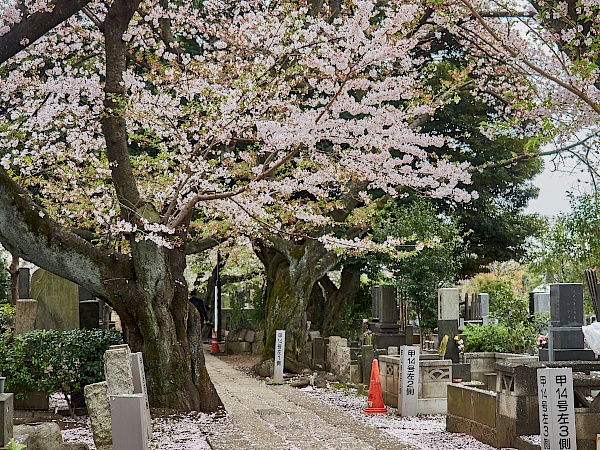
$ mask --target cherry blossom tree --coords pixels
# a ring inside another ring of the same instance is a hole
[[[368,193],[375,191],[397,197],[407,187],[433,197],[468,201],[471,195],[460,187],[470,181],[468,163],[456,164],[446,158],[434,158],[424,149],[443,145],[444,137],[421,133],[420,126],[453,97],[469,67],[456,74],[457,82],[434,94],[427,86],[421,61],[411,50],[429,39],[428,13],[418,3],[357,1],[311,13],[309,5],[217,1],[174,3],[163,0],[114,0],[110,4],[97,1],[75,5],[59,17],[67,19],[53,29],[50,22],[28,35],[27,24],[37,13],[52,15],[59,10],[43,1],[28,6],[32,11],[5,8],[0,47],[18,35],[20,47],[4,54],[0,75],[0,242],[15,255],[84,286],[113,305],[124,325],[125,338],[134,351],[143,351],[153,406],[213,410],[220,404],[204,366],[198,315],[188,309],[185,256],[215,245],[215,234],[252,234],[273,281],[293,277],[294,293],[285,293],[272,284],[270,331],[280,326],[299,327],[306,304],[303,295],[337,261],[339,249],[374,248],[376,244],[362,237],[362,225],[372,219],[376,208]],[[296,348],[302,342],[302,330],[289,340]],[[380,248],[396,246],[395,241],[376,245]]]
[[[535,144],[553,144],[536,151],[514,157],[503,163],[510,165],[536,156],[553,156],[556,163],[567,157],[585,165],[595,186],[598,181],[598,155],[599,135],[598,125],[600,109],[598,58],[599,33],[598,20],[598,5],[594,2],[532,0],[528,2],[461,0],[455,2],[434,2],[431,6],[435,13],[446,17],[446,25],[464,45],[501,63],[505,67],[504,80],[510,79],[510,73],[528,73],[533,95],[529,101],[514,102],[515,89],[508,83],[501,99],[512,112],[512,127],[524,127]],[[486,66],[480,57],[477,72],[486,73],[499,70],[494,65]],[[499,167],[495,164],[487,168]],[[519,89],[526,88],[524,83]]]

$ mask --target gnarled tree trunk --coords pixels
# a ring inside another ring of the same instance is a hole
[[[307,334],[306,319],[306,309],[315,282],[331,269],[338,260],[334,253],[328,252],[317,240],[310,240],[297,246],[277,237],[272,237],[269,244],[262,242],[257,243],[255,247],[257,255],[264,265],[266,274],[265,309],[265,349],[263,353],[263,361],[274,356],[275,334],[277,329],[286,329],[286,358],[297,360],[301,357]]]

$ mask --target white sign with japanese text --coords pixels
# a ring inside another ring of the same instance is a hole
[[[283,382],[284,361],[285,343],[285,330],[276,330],[275,349],[274,367],[274,371],[273,380],[275,384],[282,384]]]
[[[419,347],[413,346],[402,346],[400,350],[400,362],[398,388],[398,413],[402,416],[415,416],[418,412],[418,393],[419,371]]]
[[[572,368],[539,368],[537,372],[538,386],[538,395],[540,430],[541,450],[577,450],[575,426],[574,398],[572,372]]]

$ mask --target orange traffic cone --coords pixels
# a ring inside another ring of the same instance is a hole
[[[212,344],[211,353],[213,354],[220,353],[220,349],[217,340],[217,333],[215,329],[213,327],[212,332]]]
[[[385,414],[388,412],[384,404],[383,399],[378,364],[378,360],[374,358],[372,365],[370,383],[368,398],[368,407],[361,413],[370,414]]]

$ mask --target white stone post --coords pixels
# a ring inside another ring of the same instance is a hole
[[[400,362],[398,388],[398,413],[402,416],[415,416],[418,412],[418,393],[419,371],[419,347],[413,346],[401,346],[400,351]]]
[[[283,384],[283,378],[285,355],[285,330],[276,330],[275,348],[274,371],[273,380],[275,384]]]
[[[572,368],[538,368],[537,373],[541,448],[551,450],[577,450],[575,422]]]
[[[144,398],[145,408],[145,420],[148,439],[152,439],[152,424],[149,405],[148,393],[143,362],[143,357],[141,352],[131,353],[132,361],[132,370],[133,378],[134,394],[142,394]]]

